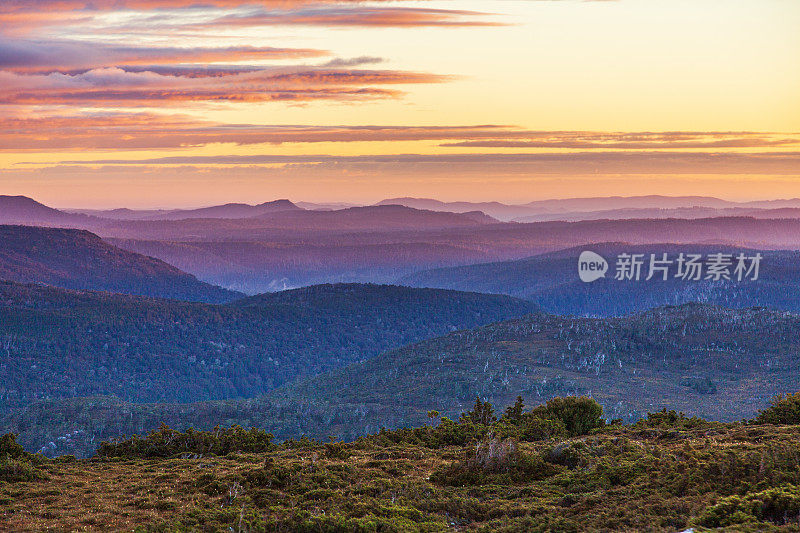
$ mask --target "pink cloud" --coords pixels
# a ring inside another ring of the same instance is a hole
[[[158,74],[153,72],[128,72],[119,68],[103,68],[76,74],[64,74],[58,73],[26,75],[0,71],[0,104],[41,105],[122,106],[170,106],[177,102],[195,101],[200,102],[244,102],[334,100],[355,100],[398,97],[400,93],[395,90],[370,87],[374,85],[418,83],[436,83],[447,80],[440,76],[430,74],[387,70],[369,71],[326,69],[300,69],[247,72],[220,78],[190,78]]]
[[[0,70],[19,73],[49,73],[53,72],[72,73],[108,67],[151,65],[199,64],[213,62],[257,61],[261,60],[309,58],[325,56],[329,53],[323,50],[286,48],[242,46],[213,48],[118,46],[102,43],[88,43],[72,41],[55,41],[39,40],[33,41],[0,39]]]
[[[471,11],[404,7],[324,6],[320,7],[290,10],[260,10],[255,12],[231,14],[216,18],[205,23],[192,25],[196,27],[217,28],[227,26],[307,25],[335,26],[420,27],[433,26],[446,27],[499,26],[503,23],[477,20],[473,17],[490,15],[486,13]]]

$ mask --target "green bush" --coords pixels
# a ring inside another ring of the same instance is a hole
[[[525,407],[523,398],[519,395],[516,400],[514,405],[507,408],[501,420],[509,422],[513,424],[518,424],[522,419]]]
[[[471,411],[462,414],[459,420],[460,423],[470,423],[488,426],[497,420],[493,407],[488,401],[485,402],[480,399],[480,397],[476,397],[475,403]]]
[[[754,422],[761,424],[800,425],[800,392],[792,394],[780,395],[773,399],[769,408],[760,411]]]
[[[540,441],[558,437],[567,437],[568,433],[564,423],[560,420],[545,419],[534,416],[528,416],[524,415],[516,424],[509,423],[503,420],[493,427],[498,436],[505,438],[515,438],[521,441],[532,442]]]
[[[696,393],[705,395],[716,394],[718,390],[716,384],[708,377],[688,377],[681,380],[681,385],[688,387],[696,392]]]
[[[436,470],[431,476],[431,481],[440,485],[459,486],[470,486],[488,484],[505,484],[522,483],[544,478],[553,475],[556,471],[553,466],[546,463],[540,456],[524,454],[519,451],[517,442],[513,439],[501,440],[497,438],[489,438],[478,443],[467,451],[465,457],[461,460]]]
[[[553,399],[527,413],[524,412],[524,402],[519,396],[514,405],[507,408],[502,417],[498,420],[490,403],[477,398],[471,411],[461,414],[457,423],[443,416],[438,426],[425,426],[418,428],[403,428],[395,430],[382,429],[377,435],[358,439],[362,442],[368,442],[382,445],[393,444],[418,444],[433,448],[445,446],[470,444],[492,435],[502,438],[512,438],[522,441],[539,441],[557,437],[580,436],[605,425],[602,408],[595,400],[584,397],[570,397]]]
[[[0,436],[0,457],[8,456],[14,458],[22,457],[27,455],[22,446],[16,442],[16,435],[13,433],[8,433]]]
[[[587,434],[591,430],[605,425],[602,407],[593,399],[586,397],[565,397],[551,399],[545,404],[535,408],[525,416],[562,422],[569,436],[578,436]]]
[[[664,408],[662,411],[648,414],[646,418],[638,421],[634,426],[639,427],[670,429],[691,429],[713,425],[713,423],[705,420],[696,416],[688,417],[682,412],[678,412]]]
[[[46,477],[34,467],[27,459],[21,458],[13,458],[6,453],[0,460],[0,481],[11,482],[17,482],[34,481]]]
[[[272,450],[276,446],[272,443],[273,435],[257,428],[246,430],[238,425],[223,429],[217,427],[210,431],[197,431],[190,428],[184,433],[162,425],[159,430],[151,432],[145,439],[135,436],[128,440],[112,442],[102,442],[97,452],[99,457],[167,457],[184,454],[204,455],[202,454],[225,455],[232,452],[245,452],[256,453]]]
[[[587,446],[582,442],[563,442],[554,446],[545,452],[544,457],[548,462],[561,465],[573,469],[581,466],[585,466],[588,462],[587,456],[589,455]]]
[[[346,460],[351,456],[351,452],[346,444],[341,442],[330,442],[325,444],[325,456],[332,459]]]
[[[704,511],[699,520],[700,525],[708,527],[727,527],[750,523],[767,522],[779,525],[784,525],[797,522],[800,517],[800,490],[797,486],[788,485],[780,487],[776,487],[756,493],[749,493],[742,496],[737,495],[724,498]]]

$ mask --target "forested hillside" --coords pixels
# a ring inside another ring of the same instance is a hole
[[[4,376],[0,398],[4,407],[16,407],[37,399],[113,394],[124,400],[139,402],[181,402],[257,396],[298,377],[312,375],[373,357],[381,351],[456,330],[523,315],[535,309],[530,303],[508,297],[450,291],[413,289],[393,286],[327,285],[254,298],[228,305],[211,305],[90,292],[69,291],[50,287],[0,282],[0,354]]]
[[[163,422],[177,428],[207,428],[234,423],[263,428],[284,439],[305,435],[322,438],[333,435],[349,440],[381,429],[423,424],[432,409],[454,417],[478,396],[498,404],[511,403],[518,394],[535,403],[566,394],[589,395],[605,405],[606,417],[634,421],[651,411],[672,407],[713,419],[730,421],[752,416],[775,395],[797,388],[797,367],[800,355],[800,316],[763,309],[733,310],[691,303],[679,307],[669,307],[622,319],[593,319],[539,314],[463,331],[389,351],[367,361],[286,385],[261,398],[184,404],[130,404],[108,397],[35,402],[6,416],[3,428],[21,432],[20,440],[32,451],[51,444],[52,451],[89,454],[100,439],[150,431]]]

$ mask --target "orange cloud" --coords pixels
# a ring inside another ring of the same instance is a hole
[[[201,146],[212,143],[261,144],[386,141],[407,141],[437,139],[471,139],[502,134],[506,130],[499,126],[282,126],[238,124],[222,124],[200,121],[184,116],[143,113],[115,114],[97,114],[81,116],[0,119],[0,150],[13,151],[67,149],[71,150],[102,149],[164,149]]]
[[[795,176],[800,165],[800,152],[759,153],[677,152],[658,151],[644,152],[614,151],[616,152],[530,153],[501,154],[493,153],[446,154],[398,154],[343,156],[324,154],[298,155],[174,156],[143,160],[111,159],[88,161],[61,161],[59,165],[120,166],[137,165],[156,168],[165,165],[180,165],[198,168],[225,165],[240,167],[267,165],[309,166],[319,169],[344,169],[376,175],[387,172],[419,172],[419,164],[425,164],[426,173],[447,175],[455,177],[462,173],[478,173],[484,176],[499,172],[526,175],[590,175],[613,174],[664,175],[778,175]]]
[[[27,151],[107,149],[166,149],[201,146],[214,143],[253,144],[413,141],[452,141],[441,146],[474,147],[521,147],[621,150],[756,148],[796,145],[800,144],[798,135],[745,132],[723,133],[715,132],[622,133],[590,132],[531,132],[512,127],[495,125],[441,126],[388,126],[370,125],[356,126],[223,124],[200,120],[189,116],[146,113],[98,113],[85,115],[35,117],[9,116],[0,119],[0,151]],[[525,136],[548,138],[546,142],[513,140]],[[613,142],[609,139],[642,139],[638,142]],[[594,139],[598,142],[558,140],[571,138]]]
[[[650,133],[566,132],[516,132],[502,138],[470,140],[441,144],[445,147],[492,148],[540,148],[582,150],[648,150],[671,149],[763,148],[800,144],[800,139],[796,135],[747,132],[672,132]]]

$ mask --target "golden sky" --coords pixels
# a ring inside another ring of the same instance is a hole
[[[203,0],[7,0],[0,4],[0,194],[24,194],[61,207],[156,207],[205,205],[230,201],[258,202],[285,197],[295,200],[371,202],[394,196],[421,196],[452,200],[529,201],[542,198],[623,194],[694,194],[746,200],[800,195],[800,3],[795,0],[491,0],[473,1]]]

